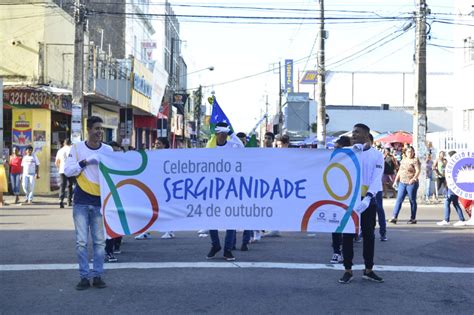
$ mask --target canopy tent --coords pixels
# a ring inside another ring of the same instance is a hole
[[[375,141],[379,142],[388,143],[407,143],[411,144],[413,141],[412,136],[410,133],[403,131],[398,131],[393,133],[392,133],[383,137],[378,137]]]

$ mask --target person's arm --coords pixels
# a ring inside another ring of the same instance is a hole
[[[41,178],[40,177],[39,172],[39,167],[40,163],[37,157],[35,156],[37,155],[34,155],[35,165],[35,174],[37,179]]]
[[[412,179],[410,179],[409,184],[412,184],[419,180],[418,179],[420,172],[420,162],[417,158],[414,168],[415,166],[415,173]]]
[[[60,153],[62,152],[62,148],[60,149],[59,149],[56,155],[55,164],[58,169],[60,168]]]
[[[382,154],[377,154],[376,158],[372,161],[374,168],[372,175],[369,182],[369,185],[367,193],[370,193],[372,198],[374,198],[377,193],[380,189],[380,183],[382,182],[382,178],[384,169],[384,159]]]
[[[81,173],[83,168],[88,164],[85,160],[79,161],[78,160],[78,155],[76,145],[74,145],[71,149],[67,158],[66,161],[64,173],[67,177],[73,177],[77,176]]]

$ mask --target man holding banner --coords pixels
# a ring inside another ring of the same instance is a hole
[[[87,119],[87,140],[76,143],[72,147],[66,162],[64,173],[68,177],[75,176],[77,181],[74,193],[73,216],[76,235],[76,252],[79,264],[80,281],[76,286],[76,290],[83,290],[90,287],[89,277],[93,277],[92,287],[100,288],[105,288],[106,284],[102,279],[105,250],[105,234],[104,230],[103,217],[101,213],[101,205],[99,181],[99,171],[98,167],[99,159],[99,154],[113,151],[111,147],[102,143],[103,134],[102,119],[96,116],[92,116]],[[91,272],[89,269],[89,263],[87,246],[89,237],[89,229],[91,233],[93,241],[93,268]]]
[[[352,136],[352,140],[356,148],[363,150],[361,158],[362,176],[362,201],[354,210],[360,215],[363,240],[363,253],[365,268],[363,278],[369,280],[376,282],[383,282],[383,279],[375,274],[372,269],[374,264],[374,255],[375,237],[374,233],[376,222],[376,218],[377,204],[375,198],[377,192],[382,190],[382,179],[384,164],[383,155],[371,146],[365,147],[364,144],[370,143],[369,139],[370,129],[368,126],[359,123],[353,127]],[[343,276],[338,282],[345,284],[349,283],[353,278],[352,269],[354,252],[353,247],[354,234],[345,233],[343,236],[343,252],[345,272]]]
[[[232,131],[228,124],[223,122],[217,123],[215,128],[216,136],[216,148],[222,149],[245,148],[240,140]],[[234,240],[236,236],[236,230],[226,230],[226,233],[224,247],[224,256],[225,260],[230,261],[236,260],[232,253],[232,249],[234,244]],[[218,230],[209,230],[212,246],[207,256],[207,259],[212,259],[221,249],[221,247],[218,234]],[[228,136],[231,138],[228,140]]]

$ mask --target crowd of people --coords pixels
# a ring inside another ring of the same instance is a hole
[[[383,198],[396,197],[392,218],[387,221],[396,225],[404,198],[408,196],[411,212],[410,218],[407,223],[416,225],[417,203],[417,191],[419,187],[421,164],[414,150],[410,145],[382,148],[375,145],[369,127],[363,124],[356,124],[353,129],[352,137],[342,136],[335,143],[335,148],[352,147],[362,152],[361,165],[363,170],[361,203],[354,211],[358,212],[361,219],[361,235],[332,233],[333,252],[330,263],[344,263],[345,271],[339,283],[348,283],[353,279],[352,268],[354,242],[363,241],[363,254],[365,266],[363,278],[377,282],[384,280],[373,272],[376,217],[378,217],[380,241],[388,241]],[[98,154],[111,151],[125,151],[117,142],[102,143],[103,131],[101,118],[93,116],[87,120],[88,139],[72,146],[68,139],[63,141],[63,146],[57,153],[55,162],[61,179],[59,198],[59,207],[64,208],[66,199],[68,206],[73,206],[73,216],[76,234],[76,251],[79,264],[80,281],[76,287],[80,291],[91,286],[90,277],[94,287],[103,288],[107,286],[102,278],[104,262],[117,262],[115,255],[121,253],[122,238],[106,238],[100,208],[101,203],[99,187]],[[24,156],[20,155],[18,148],[14,148],[8,162],[10,167],[10,180],[16,204],[20,202],[20,182],[25,194],[25,204],[33,203],[35,179],[39,178],[39,161],[33,153],[33,147],[27,147]],[[438,198],[445,193],[445,216],[437,225],[449,225],[451,203],[455,208],[460,220],[454,226],[462,225],[464,218],[457,196],[446,187],[445,171],[448,157],[441,151],[434,162],[429,154],[426,159],[426,184],[431,187],[432,179],[435,178],[434,194],[428,188],[425,198]],[[237,249],[237,234],[235,230],[227,230],[222,248],[217,230],[199,230],[198,234],[201,238],[210,236],[211,246],[206,258],[213,259],[223,249],[224,260],[235,261],[232,251]],[[247,143],[247,136],[244,132],[234,133],[226,123],[220,122],[215,127],[217,149],[243,149]],[[260,241],[262,237],[280,237],[282,233],[278,231],[244,230],[240,251],[248,251],[250,243]],[[289,148],[290,138],[286,135],[276,137],[271,131],[264,135],[264,148]],[[170,145],[167,138],[157,138],[154,142],[152,149],[168,149]],[[88,249],[89,233],[91,234],[93,247],[93,269],[89,269]],[[135,237],[136,240],[151,239],[151,234],[146,232]],[[171,240],[176,234],[172,231],[167,231],[160,237]],[[450,157],[456,152],[449,152]]]

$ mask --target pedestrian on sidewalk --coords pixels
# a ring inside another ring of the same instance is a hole
[[[87,140],[74,144],[66,161],[65,172],[66,177],[75,176],[77,181],[74,193],[73,214],[76,238],[76,250],[79,266],[80,281],[76,286],[76,290],[83,290],[90,287],[90,282],[89,278],[93,277],[92,286],[98,288],[106,288],[106,283],[102,280],[105,248],[105,234],[103,221],[103,217],[100,210],[101,206],[99,179],[99,155],[108,152],[112,152],[112,147],[102,143],[103,134],[102,119],[96,116],[92,116],[87,119]],[[91,234],[93,243],[93,269],[89,270],[88,248],[89,230]]]
[[[373,269],[374,263],[375,230],[376,220],[377,204],[375,198],[376,193],[382,190],[382,178],[384,163],[383,154],[370,146],[369,137],[370,129],[366,124],[359,123],[353,126],[352,139],[355,149],[361,150],[362,188],[362,201],[354,210],[359,214],[363,240],[363,254],[365,267],[363,275],[363,279],[378,282],[383,282],[383,279],[374,273]],[[353,246],[354,238],[354,234],[343,233],[343,252],[345,272],[339,280],[339,283],[346,284],[350,282],[353,278],[352,270],[354,251]]]
[[[26,149],[26,154],[27,155],[23,156],[21,164],[23,172],[22,173],[22,179],[23,189],[26,196],[25,203],[32,204],[34,195],[35,180],[40,178],[39,171],[39,167],[40,163],[37,157],[33,153],[33,147],[29,145]]]
[[[419,186],[420,162],[417,157],[416,158],[414,148],[410,147],[406,149],[406,157],[402,159],[400,167],[395,179],[394,185],[398,185],[397,197],[393,212],[393,217],[388,221],[391,223],[397,223],[399,213],[401,209],[403,201],[408,194],[411,208],[411,215],[410,220],[406,223],[411,224],[416,224],[417,203],[416,199],[417,195],[417,191]]]
[[[18,147],[13,147],[12,153],[9,158],[8,165],[9,163],[10,175],[10,179],[12,190],[12,192],[15,196],[15,204],[19,203],[20,188],[22,169],[22,157],[20,154]]]
[[[58,172],[60,176],[60,183],[59,206],[60,208],[64,208],[64,200],[66,192],[66,186],[68,189],[68,196],[67,194],[68,200],[67,205],[70,206],[72,205],[73,191],[73,186],[75,183],[75,177],[69,177],[64,174],[64,170],[67,158],[69,155],[71,148],[71,140],[67,138],[62,141],[62,148],[57,151],[56,157],[55,164],[58,169]]]

